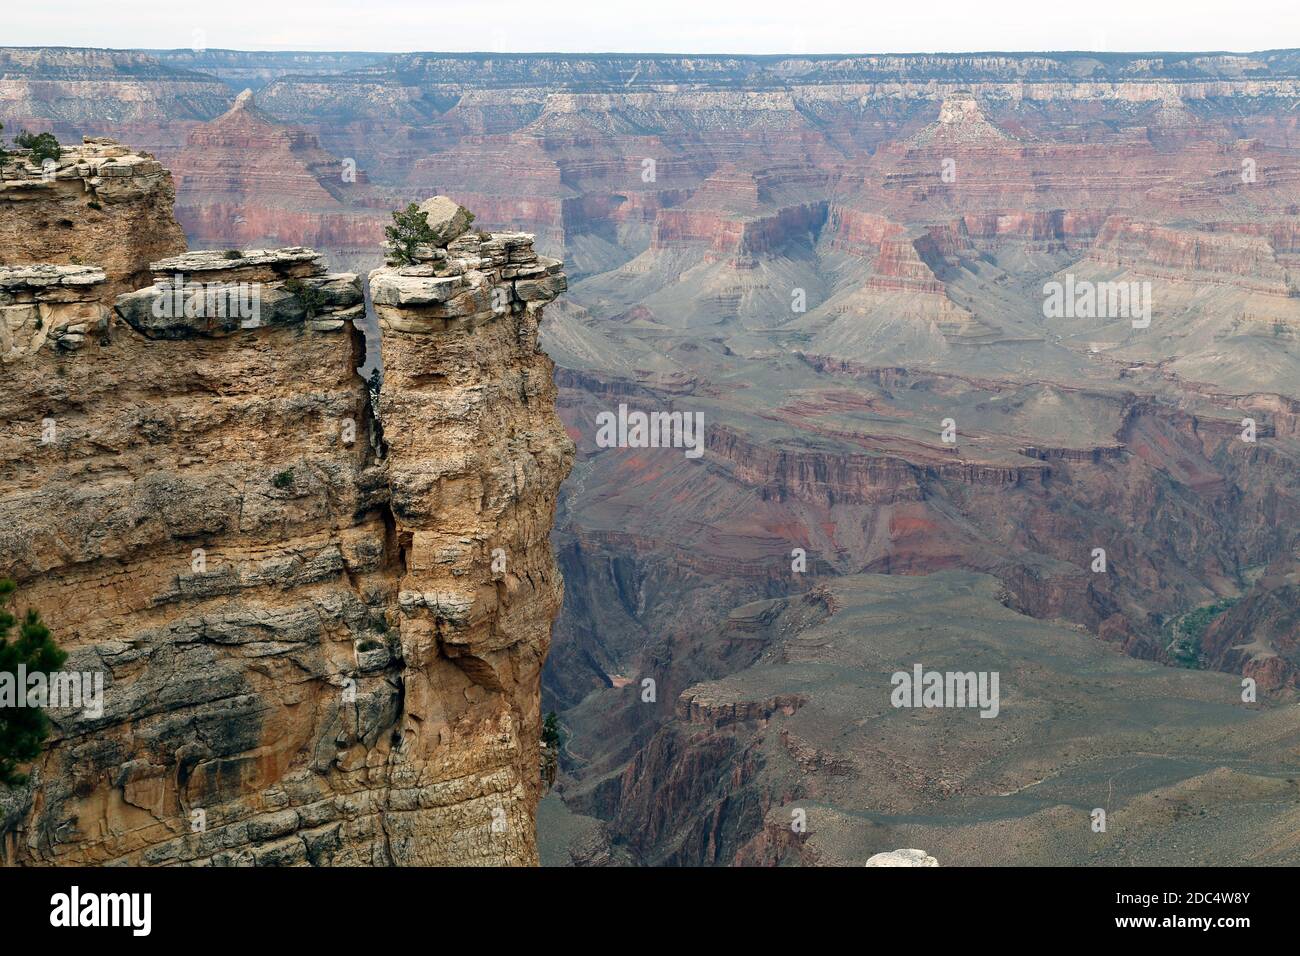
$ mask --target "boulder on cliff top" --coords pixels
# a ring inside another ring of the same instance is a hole
[[[874,867],[935,867],[939,865],[937,859],[920,849],[908,848],[878,853],[868,859],[865,866]]]
[[[463,235],[468,231],[475,217],[468,210],[448,197],[439,195],[426,200],[418,206],[419,211],[426,214],[427,223],[435,235],[434,246],[444,246]]]

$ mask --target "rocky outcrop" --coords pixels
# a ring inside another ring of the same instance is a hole
[[[6,821],[4,858],[11,863],[233,863],[381,862],[370,849],[380,829],[364,766],[350,762],[376,740],[400,693],[383,637],[383,484],[366,436],[366,396],[354,373],[362,351],[356,332],[309,332],[300,321],[221,331],[203,338],[146,337],[117,315],[106,346],[70,360],[53,355],[12,369],[3,400],[20,431],[4,454],[6,471],[25,492],[4,496],[3,564],[23,583],[24,598],[42,608],[77,669],[105,675],[103,714],[66,713]],[[54,422],[53,442],[37,446],[34,419]]]
[[[339,331],[351,320],[364,318],[364,306],[359,277],[350,273],[327,274],[316,251],[300,247],[282,249],[188,253],[151,264],[155,284],[118,298],[115,311],[136,331],[149,338],[178,339],[227,334],[264,325],[285,326],[303,323],[308,331]]]
[[[705,725],[715,730],[732,723],[754,721],[765,721],[778,713],[789,717],[808,702],[806,697],[799,695],[779,695],[763,700],[740,700],[716,694],[713,688],[706,685],[698,685],[678,698],[675,709],[675,717],[683,722]]]
[[[541,308],[566,286],[559,262],[536,256],[530,235],[462,235],[413,264],[375,270],[369,280],[383,338],[385,377],[379,408],[387,450],[392,528],[398,557],[398,633],[408,663],[403,695],[409,785],[429,791],[425,780],[445,780],[456,787],[447,795],[435,788],[400,826],[412,845],[413,862],[449,862],[458,843],[490,821],[497,837],[483,848],[485,862],[537,863],[532,817],[540,794],[540,672],[563,591],[548,541],[559,485],[571,466],[573,449],[556,416],[552,363],[536,346]],[[446,236],[466,225],[464,211],[432,200],[424,206],[447,214],[428,218]],[[438,811],[453,794],[458,805]]]
[[[560,262],[538,258],[527,235],[474,235],[430,251],[428,263],[374,275],[387,369],[382,393],[356,373],[365,360],[360,277],[326,270],[318,253],[304,248],[191,253],[94,269],[42,266],[5,270],[0,280],[8,347],[0,403],[11,426],[0,437],[0,573],[12,575],[70,653],[67,668],[103,676],[103,707],[53,710],[54,731],[25,786],[0,795],[0,861],[10,864],[372,865],[537,863],[533,813],[541,790],[539,676],[561,590],[548,539],[557,490],[573,451],[555,416],[551,365],[535,344],[542,305],[565,287]],[[453,280],[456,295],[419,304],[383,292],[387,276],[397,286]],[[143,273],[154,283],[118,296],[111,314],[89,292]],[[98,261],[116,251],[108,244],[83,251]]]
[[[85,344],[87,335],[107,332],[109,318],[108,311],[99,301],[98,292],[106,277],[102,269],[88,266],[57,266],[45,264],[25,267],[0,267],[0,362],[7,364],[32,356],[43,346],[68,351],[79,349]]]
[[[81,146],[64,146],[60,158],[35,166],[25,152],[0,165],[0,264],[26,265],[34,263],[94,265],[103,269],[107,278],[99,291],[106,305],[119,293],[135,288],[148,279],[147,263],[185,250],[185,239],[172,213],[175,193],[170,174],[154,158],[104,138],[87,138]]]
[[[778,209],[769,215],[732,218],[717,213],[675,208],[662,210],[656,219],[653,246],[658,249],[682,242],[707,243],[710,252],[716,256],[750,256],[772,254],[793,238],[806,236],[819,229],[826,216],[825,203],[810,203]]]
[[[916,133],[905,142],[908,146],[931,148],[967,148],[991,145],[1002,145],[1014,139],[989,121],[974,94],[967,90],[958,90],[947,96],[941,106],[938,120]]]
[[[1276,296],[1287,296],[1290,292],[1287,271],[1278,261],[1276,251],[1266,236],[1245,234],[1235,231],[1206,231],[1134,221],[1126,217],[1113,217],[1105,223],[1088,253],[1087,260],[1113,268],[1165,280],[1228,285]]]
[[[910,237],[882,238],[874,272],[866,286],[874,290],[944,295],[944,286],[937,278],[932,268],[921,256],[921,247],[926,244],[924,238]]]
[[[869,858],[864,865],[870,867],[935,867],[939,865],[937,860],[922,850],[916,849],[900,849],[876,854]]]

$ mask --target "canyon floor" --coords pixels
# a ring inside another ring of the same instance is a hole
[[[555,362],[560,416],[578,449],[552,536],[565,596],[542,677],[542,711],[556,711],[563,736],[558,778],[537,813],[540,861],[553,865],[860,865],[876,852],[919,846],[946,865],[1300,864],[1300,206],[1300,54],[772,58],[419,55],[284,62],[267,53],[122,53],[106,58],[1,50],[0,120],[70,135],[106,133],[152,150],[177,176],[177,214],[193,248],[302,244],[325,250],[339,267],[368,268],[391,208],[438,191],[470,207],[483,228],[532,232],[541,251],[565,260],[570,289],[547,308],[540,343]],[[893,707],[891,674],[924,669],[1000,675],[1001,710]],[[600,423],[619,410],[703,416],[702,455],[681,447],[606,447]],[[68,106],[93,88],[101,105]]]

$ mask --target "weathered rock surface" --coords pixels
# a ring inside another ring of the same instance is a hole
[[[175,196],[170,174],[152,156],[136,152],[109,139],[88,137],[81,146],[63,146],[63,155],[44,168],[34,166],[22,152],[0,166],[0,264],[44,263],[99,266],[109,277],[100,290],[104,302],[148,280],[147,263],[185,250],[185,238],[171,211]]]
[[[438,813],[423,807],[400,819],[401,832],[411,834],[407,860],[422,863],[445,861],[440,846],[456,847],[487,822],[489,839],[476,850],[489,862],[536,863],[533,814],[540,795],[540,672],[563,591],[548,541],[559,485],[572,465],[573,447],[556,416],[552,362],[536,347],[541,307],[564,287],[559,262],[546,261],[548,286],[505,277],[537,259],[528,235],[466,235],[452,242],[431,276],[404,276],[422,265],[372,271],[369,282],[382,333],[385,367],[379,410],[387,449],[392,535],[400,558],[396,623],[406,659],[404,743],[413,780],[448,776],[447,755],[459,756],[455,770],[465,794],[454,812]],[[447,281],[457,282],[452,295],[402,296],[409,284]]]
[[[0,266],[0,361],[7,365],[33,354],[44,345],[68,351],[79,349],[84,345],[88,334],[106,334],[109,320],[107,309],[99,302],[99,288],[107,279],[103,270],[88,266],[58,266],[42,264],[24,267]]]
[[[541,305],[565,284],[558,261],[536,268],[528,236],[464,236],[442,259],[460,269],[466,292],[444,305],[386,306],[381,426],[368,385],[355,371],[365,359],[363,335],[350,321],[364,310],[357,276],[327,273],[313,250],[298,248],[159,256],[99,233],[80,252],[105,268],[38,265],[0,271],[6,350],[0,405],[10,426],[0,436],[0,573],[14,576],[70,654],[68,668],[104,674],[104,711],[54,711],[54,731],[27,784],[0,797],[0,861],[11,864],[376,865],[537,863],[533,816],[540,791],[539,673],[562,590],[548,539],[558,487],[573,451],[555,415],[551,362],[536,348]],[[110,314],[95,293],[143,274],[156,283],[121,295]],[[212,313],[232,302],[256,305],[253,316]],[[154,236],[176,234],[169,214],[149,225]],[[0,235],[14,235],[13,215],[4,215]],[[538,278],[505,278],[514,269]]]
[[[446,196],[435,196],[421,203],[418,208],[420,212],[425,213],[427,222],[435,237],[434,244],[441,247],[458,238],[468,231],[473,218],[467,210]]]
[[[364,316],[364,303],[359,277],[352,273],[328,274],[314,250],[298,247],[275,250],[251,250],[242,253],[200,252],[188,253],[151,264],[156,284],[118,297],[115,311],[137,331],[149,338],[183,339],[201,335],[219,335],[266,325],[284,325],[306,322],[312,331],[339,331],[345,322]]]
[[[933,857],[918,849],[901,849],[876,854],[868,859],[865,866],[874,867],[938,867],[938,861]]]

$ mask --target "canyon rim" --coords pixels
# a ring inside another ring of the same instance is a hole
[[[52,726],[23,783],[0,788],[0,861],[9,866],[1071,866],[1283,866],[1300,858],[1300,52],[707,55],[295,52],[0,47],[0,122],[58,139],[58,157],[15,146],[0,163],[1,572],[50,627],[71,673],[103,676],[102,708],[46,707]]]

